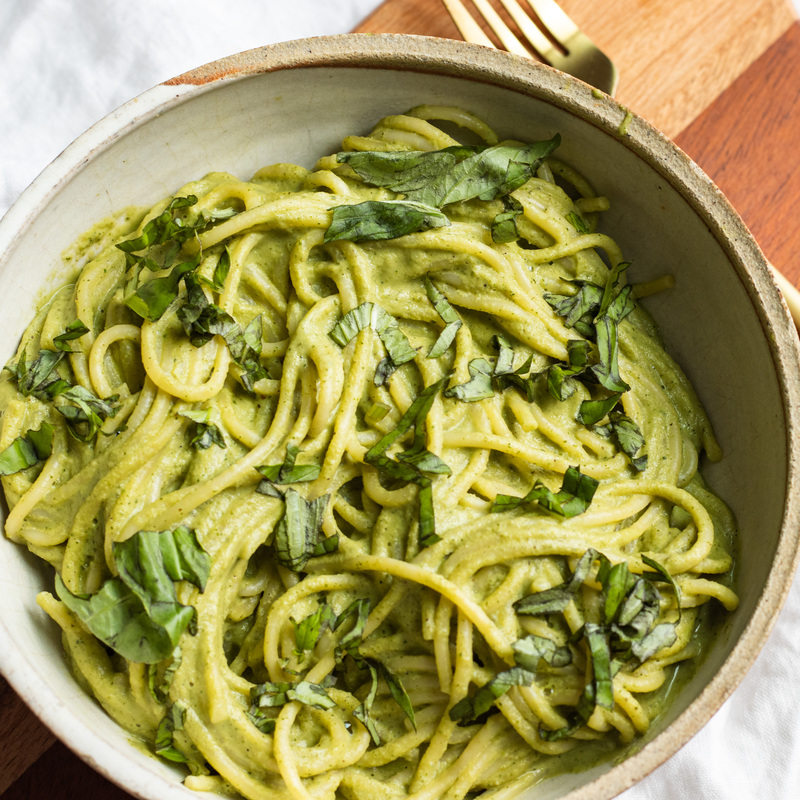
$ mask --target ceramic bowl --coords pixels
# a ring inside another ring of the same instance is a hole
[[[636,267],[637,281],[673,272],[676,288],[648,302],[672,354],[686,368],[710,414],[727,457],[705,471],[711,484],[732,506],[740,527],[740,608],[729,616],[709,655],[655,725],[640,749],[618,765],[604,763],[584,773],[561,776],[539,786],[522,797],[597,800],[613,797],[670,757],[712,716],[748,670],[765,640],[788,589],[796,562],[800,525],[798,475],[800,452],[800,371],[794,329],[761,252],[734,211],[711,181],[665,137],[614,101],[564,74],[510,55],[462,43],[418,37],[347,35],[286,43],[233,56],[159,85],[117,110],[83,135],[44,171],[0,223],[0,320],[3,364],[9,359],[37,303],[55,283],[61,252],[95,222],[128,205],[152,204],[210,170],[225,170],[245,178],[264,165],[283,160],[311,166],[318,155],[336,151],[344,134],[367,132],[380,117],[423,103],[463,106],[490,121],[501,135],[531,140],[561,132],[564,141],[559,153],[613,201],[602,223]],[[35,595],[51,584],[52,577],[22,547],[0,540],[0,667],[10,683],[48,727],[83,759],[132,794],[150,800],[198,798],[180,784],[180,774],[138,750],[71,678],[62,653],[58,630],[36,605]]]

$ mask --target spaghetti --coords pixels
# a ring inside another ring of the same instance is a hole
[[[627,266],[615,242],[595,228],[608,203],[555,155],[559,137],[529,145],[501,141],[485,123],[458,109],[423,106],[382,120],[368,136],[348,136],[339,154],[322,158],[312,171],[283,164],[262,169],[249,182],[214,172],[145,213],[128,211],[84,258],[77,278],[36,315],[4,377],[0,464],[9,508],[5,534],[56,567],[56,590],[38,601],[59,626],[75,676],[122,727],[151,745],[156,755],[188,766],[187,787],[253,798],[461,798],[477,794],[504,799],[581,759],[608,753],[647,732],[679,665],[698,658],[713,623],[713,606],[737,607],[730,584],[734,527],[728,508],[707,489],[697,469],[700,455],[721,456],[706,415],[636,298],[648,288],[626,283]],[[447,132],[453,127],[478,144],[461,144]]]

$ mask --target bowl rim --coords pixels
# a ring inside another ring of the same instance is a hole
[[[610,97],[553,68],[497,50],[453,40],[405,34],[340,34],[280,42],[227,56],[170,79],[134,97],[89,128],[47,166],[0,219],[0,263],[13,252],[16,243],[41,210],[84,164],[131,130],[199,93],[254,75],[298,68],[371,68],[433,73],[486,83],[541,98],[616,136],[680,191],[726,253],[741,279],[761,301],[755,308],[770,345],[775,371],[783,395],[787,458],[786,500],[775,559],[752,616],[717,673],[685,710],[641,749],[593,780],[563,796],[564,800],[593,800],[611,798],[638,782],[669,758],[703,727],[739,684],[767,640],[787,596],[800,556],[800,494],[798,476],[800,461],[800,417],[800,350],[794,325],[760,249],[735,210],[710,178],[665,135]],[[141,798],[185,798],[187,790],[153,773],[144,772],[85,723],[66,717],[64,704],[31,667],[24,653],[18,653],[8,631],[0,618],[0,671],[33,711],[73,752],[111,781]]]

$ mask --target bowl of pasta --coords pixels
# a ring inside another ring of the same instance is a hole
[[[350,35],[281,44],[231,57],[159,85],[91,128],[47,168],[0,223],[3,349],[0,462],[5,501],[1,576],[0,668],[41,719],[80,756],[136,797],[156,800],[214,796],[305,798],[610,798],[634,783],[680,748],[715,712],[753,662],[778,612],[797,560],[800,370],[793,326],[757,245],[716,187],[668,140],[614,100],[550,68],[475,46],[419,37]]]

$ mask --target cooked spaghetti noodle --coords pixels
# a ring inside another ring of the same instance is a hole
[[[697,473],[700,455],[721,456],[705,412],[635,297],[647,291],[626,282],[627,266],[615,242],[595,229],[607,201],[553,154],[556,139],[532,148],[501,142],[485,123],[458,109],[421,107],[381,121],[370,135],[347,137],[341,155],[322,158],[312,171],[284,164],[265,168],[248,181],[213,172],[144,214],[127,212],[84,252],[76,282],[58,292],[33,320],[4,378],[2,440],[7,535],[56,567],[56,593],[42,593],[38,602],[62,628],[64,645],[77,678],[120,725],[152,746],[159,756],[188,765],[187,787],[253,798],[416,798],[508,797],[562,768],[574,754],[607,752],[646,733],[677,667],[700,656],[715,605],[731,610],[733,519]],[[456,147],[450,127],[481,145]]]

